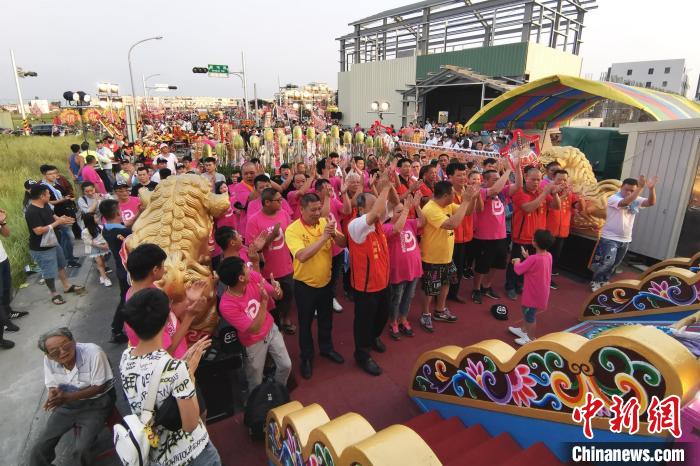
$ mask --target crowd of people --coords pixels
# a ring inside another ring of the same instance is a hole
[[[140,244],[123,263],[120,251],[142,209],[138,193],[154,190],[170,176],[197,175],[207,180],[213,193],[230,197],[230,210],[214,220],[210,250],[211,268],[218,276],[218,308],[221,318],[235,329],[245,350],[244,367],[249,390],[262,383],[268,358],[274,362],[276,382],[286,384],[293,367],[287,348],[297,338],[301,377],[311,379],[316,354],[340,365],[346,360],[334,347],[333,315],[346,312],[338,299],[341,292],[353,305],[354,362],[369,375],[382,375],[381,353],[397,350],[384,344],[383,335],[397,341],[415,336],[416,328],[433,335],[440,325],[457,323],[465,312],[501,299],[499,271],[505,271],[504,291],[508,299],[521,302],[523,324],[508,328],[520,346],[537,337],[536,315],[547,308],[564,243],[569,235],[573,211],[585,209],[584,201],[573,192],[566,173],[556,161],[544,166],[521,166],[520,160],[495,157],[468,159],[466,151],[429,160],[424,149],[408,156],[398,145],[390,157],[342,157],[334,152],[310,165],[302,161],[282,165],[275,173],[253,157],[225,176],[216,157],[176,156],[172,146],[163,142],[152,159],[135,153],[135,145],[105,138],[93,150],[87,142],[70,148],[64,177],[56,166],[42,165],[39,177],[25,181],[25,217],[29,232],[29,248],[54,305],[64,305],[69,294],[84,294],[85,288],[68,280],[65,268],[82,266],[73,251],[75,238],[82,238],[86,260],[94,260],[101,286],[111,287],[115,277],[120,289],[120,300],[111,324],[112,343],[129,343],[120,360],[119,375],[131,412],[140,413],[149,378],[163,357],[171,361],[162,372],[156,407],[175,401],[181,418],[175,430],[159,426],[160,446],[151,452],[160,464],[218,464],[218,454],[207,436],[203,404],[195,387],[197,365],[211,343],[208,337],[189,347],[184,339],[194,319],[204,310],[203,283],[194,283],[180,302],[174,302],[154,284],[163,277],[166,254],[157,244]],[[83,428],[76,444],[77,463],[89,464],[89,448],[114,406],[114,376],[103,351],[96,345],[76,342],[69,329],[56,329],[41,336],[38,347],[44,352],[50,422],[32,452],[32,465],[51,464],[58,439],[78,422]],[[654,205],[656,178],[624,179],[620,192],[608,200],[608,219],[592,261],[593,291],[606,284],[624,257],[638,209]],[[11,309],[8,258],[0,246],[1,348],[14,346],[1,332],[20,330],[13,321],[28,313]],[[462,135],[451,125],[428,125],[421,129],[437,144],[484,149],[480,135]],[[0,235],[9,236],[6,214],[0,210]],[[507,141],[498,135],[488,145],[493,150]]]

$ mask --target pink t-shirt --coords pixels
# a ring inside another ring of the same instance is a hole
[[[335,220],[338,229],[340,229],[341,222],[343,209],[343,203],[336,198],[331,198],[330,203],[329,217]],[[332,256],[334,257],[343,252],[345,249],[338,247],[333,241],[332,246]]]
[[[261,211],[249,217],[247,229],[246,233],[247,237],[247,243],[251,244],[263,230],[269,233],[272,232],[276,224],[280,223],[280,230],[278,235],[267,247],[263,249],[264,261],[263,273],[266,278],[272,273],[275,278],[283,277],[291,274],[293,270],[291,255],[285,241],[284,232],[292,221],[289,213],[281,209],[272,216],[268,216]]]
[[[106,189],[102,180],[98,174],[95,169],[88,165],[85,165],[81,171],[81,175],[84,182],[92,182],[95,186],[97,191],[102,194],[106,194],[107,193]]]
[[[232,187],[230,193],[231,204],[233,205],[238,202],[245,207],[248,203],[248,198],[253,188],[243,182],[241,182]],[[247,219],[247,214],[246,210],[241,210],[238,219],[238,230],[245,239],[245,231]]]
[[[270,297],[267,304],[267,313],[264,322],[258,332],[249,332],[249,328],[255,318],[260,310],[261,302],[260,290],[258,288],[258,284],[262,282],[269,295],[273,292],[272,286],[257,272],[249,270],[249,281],[242,296],[233,296],[227,292],[223,293],[220,303],[220,312],[222,317],[237,330],[240,341],[244,346],[250,346],[265,338],[273,324],[273,319],[269,311],[274,307],[274,300]]]
[[[550,290],[552,263],[552,256],[548,251],[543,254],[531,254],[528,258],[514,266],[516,274],[524,276],[524,286],[521,301],[522,306],[531,307],[541,310],[547,309]]]
[[[417,219],[407,219],[403,229],[400,233],[393,233],[394,224],[386,223],[383,226],[387,241],[389,250],[390,264],[390,284],[396,284],[407,281],[411,281],[422,276],[421,254],[417,237]]]
[[[168,320],[163,330],[163,345],[166,350],[172,343],[172,338],[175,334],[179,325],[179,321],[176,315],[171,311],[168,316]],[[186,338],[183,336],[178,345],[173,352],[172,355],[175,359],[181,359],[187,351],[188,347],[187,346]],[[140,340],[132,328],[126,323],[124,325],[124,330],[131,346],[136,346]],[[133,293],[131,287],[126,294],[126,301],[128,301]],[[154,284],[151,288],[157,288]]]
[[[296,190],[290,191],[287,195],[287,200],[288,204],[292,210],[291,216],[292,220],[296,220],[300,218],[301,215],[300,210],[301,208],[300,203],[302,195]]]
[[[497,195],[489,197],[487,188],[481,188],[481,196],[484,206],[482,211],[478,212],[474,211],[474,238],[484,240],[493,240],[506,238],[506,209],[501,197],[507,198],[509,188],[505,186],[501,193],[502,196]]]
[[[138,197],[129,196],[129,199],[125,202],[119,202],[119,206],[122,218],[124,222],[128,222],[138,215],[140,208],[141,202]]]
[[[247,211],[247,215],[248,223],[250,218],[262,210],[262,201],[260,197],[250,201],[248,205]],[[287,212],[291,217],[293,210],[285,199],[281,199],[281,209]]]

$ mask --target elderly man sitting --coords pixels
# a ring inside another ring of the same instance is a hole
[[[93,463],[90,452],[96,438],[113,409],[115,400],[112,371],[106,355],[100,347],[94,344],[76,342],[69,328],[58,328],[39,337],[38,346],[45,353],[44,362],[45,383],[49,393],[44,408],[52,411],[45,429],[32,450],[30,461],[31,466],[50,465],[55,458],[55,448],[63,434],[70,431],[75,427],[75,447],[72,464],[88,465]]]

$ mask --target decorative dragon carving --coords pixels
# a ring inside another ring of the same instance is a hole
[[[208,310],[196,318],[187,337],[189,342],[196,341],[202,334],[211,334],[218,323],[218,317],[216,312],[213,275],[209,266],[210,260],[208,244],[213,224],[212,217],[217,217],[227,211],[230,206],[229,197],[224,194],[218,195],[212,194],[209,182],[199,175],[189,175],[171,176],[160,183],[153,193],[142,189],[139,195],[145,208],[133,226],[133,233],[126,241],[127,252],[140,244],[149,243],[157,244],[168,254],[164,265],[165,273],[162,279],[156,283],[159,288],[163,289],[174,302],[179,302],[184,299],[187,284],[199,280],[205,280],[209,285],[205,293],[209,297]]]

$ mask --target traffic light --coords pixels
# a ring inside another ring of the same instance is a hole
[[[208,68],[206,67],[193,67],[192,72],[195,73],[208,73]]]

